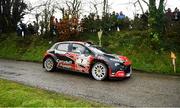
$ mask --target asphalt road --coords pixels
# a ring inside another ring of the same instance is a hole
[[[43,68],[42,69],[42,64],[38,63],[24,62],[20,61],[4,60],[0,59],[0,78],[7,79],[15,81],[29,85],[49,90],[74,96],[77,96],[92,100],[117,106],[140,107],[138,106],[149,107],[147,106],[157,107],[161,106],[162,107],[166,106],[169,107],[180,107],[180,77],[176,76],[161,75],[141,73],[139,72],[134,72],[132,77],[128,80],[115,80],[101,81],[97,81],[91,78],[87,74],[83,74],[74,72],[63,71],[55,72],[45,72]]]

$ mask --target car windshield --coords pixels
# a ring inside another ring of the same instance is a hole
[[[99,54],[103,54],[106,53],[111,54],[111,52],[106,50],[106,49],[103,48],[95,45],[92,45],[88,47],[94,52]]]

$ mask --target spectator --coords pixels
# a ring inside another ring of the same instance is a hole
[[[29,35],[34,34],[34,29],[32,24],[30,22],[28,25],[28,33]]]
[[[125,18],[125,16],[122,11],[121,11],[117,18],[118,22],[117,32],[118,31],[122,29],[123,29],[123,21]]]
[[[24,24],[21,20],[20,22],[21,34],[22,37],[26,37],[25,36],[27,32],[27,29],[26,24]]]
[[[172,27],[173,13],[172,13],[170,8],[169,7],[165,14],[165,31],[171,31]]]
[[[116,30],[117,26],[117,17],[115,13],[115,12],[114,10],[111,16],[112,23],[111,28],[111,30],[114,30],[112,31]]]
[[[116,18],[118,18],[119,14],[120,13],[116,13]]]
[[[143,29],[147,29],[148,25],[148,14],[150,14],[146,11],[143,15],[142,13],[140,20],[141,18],[142,23],[142,27]]]
[[[180,13],[178,8],[176,7],[173,13],[173,17],[174,21],[178,21],[180,18]]]
[[[40,34],[43,35],[44,33],[44,29],[45,25],[43,21],[40,21],[39,25],[40,23]]]
[[[171,21],[172,21],[173,17],[173,13],[172,13],[170,8],[169,7],[166,13],[165,12],[166,20]]]
[[[82,20],[82,28],[83,30],[81,31],[88,31],[88,26],[89,20],[87,16],[85,15],[83,19]]]
[[[34,27],[34,34],[37,35],[38,35],[39,26],[38,23],[37,23],[34,21],[33,20],[34,25],[33,29]]]
[[[56,25],[59,23],[57,18],[55,18],[55,21]]]
[[[51,16],[50,21],[50,30],[51,36],[55,36],[56,34],[56,21],[54,16]]]
[[[101,25],[102,21],[101,23],[100,17],[101,16],[97,15],[97,20],[96,18],[95,23],[96,31],[98,31],[102,28]]]
[[[125,16],[122,11],[121,11],[117,18],[118,20],[122,20],[125,19]]]
[[[16,32],[18,36],[21,36],[22,34],[22,29],[20,25],[21,24],[17,24]]]
[[[178,22],[180,19],[180,12],[178,8],[178,15],[177,13],[178,17]]]

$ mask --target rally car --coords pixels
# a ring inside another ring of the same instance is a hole
[[[48,50],[46,52],[44,56],[43,63],[43,69],[44,67],[46,71],[54,71],[57,69],[63,69],[73,71],[86,73],[91,74],[94,79],[99,80],[103,80],[106,78],[128,78],[131,76],[132,70],[131,66],[131,62],[127,57],[120,55],[112,54],[106,51],[101,47],[92,44],[88,42],[70,41],[63,41],[65,42],[60,42],[56,43]]]

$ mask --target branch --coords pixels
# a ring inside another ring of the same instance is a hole
[[[134,7],[136,4],[137,2],[138,4],[138,1],[137,1],[133,3]]]
[[[148,6],[149,6],[148,2],[144,1],[146,0],[141,0]]]
[[[35,6],[28,9],[27,7],[28,12],[29,11],[31,11],[35,9],[35,8],[39,8],[40,7],[45,6],[45,4],[41,4],[36,6]]]
[[[98,3],[95,1],[94,2],[90,1],[89,3],[93,4],[93,5],[99,5],[102,4],[103,2],[100,2]],[[94,2],[95,2],[95,3]]]
[[[66,0],[66,4],[68,8],[69,13],[71,10],[70,6]]]
[[[136,1],[139,3],[139,4],[143,14],[144,14],[144,10],[139,0]]]
[[[81,4],[81,1],[79,1],[77,5],[76,9],[80,9],[79,8]]]

